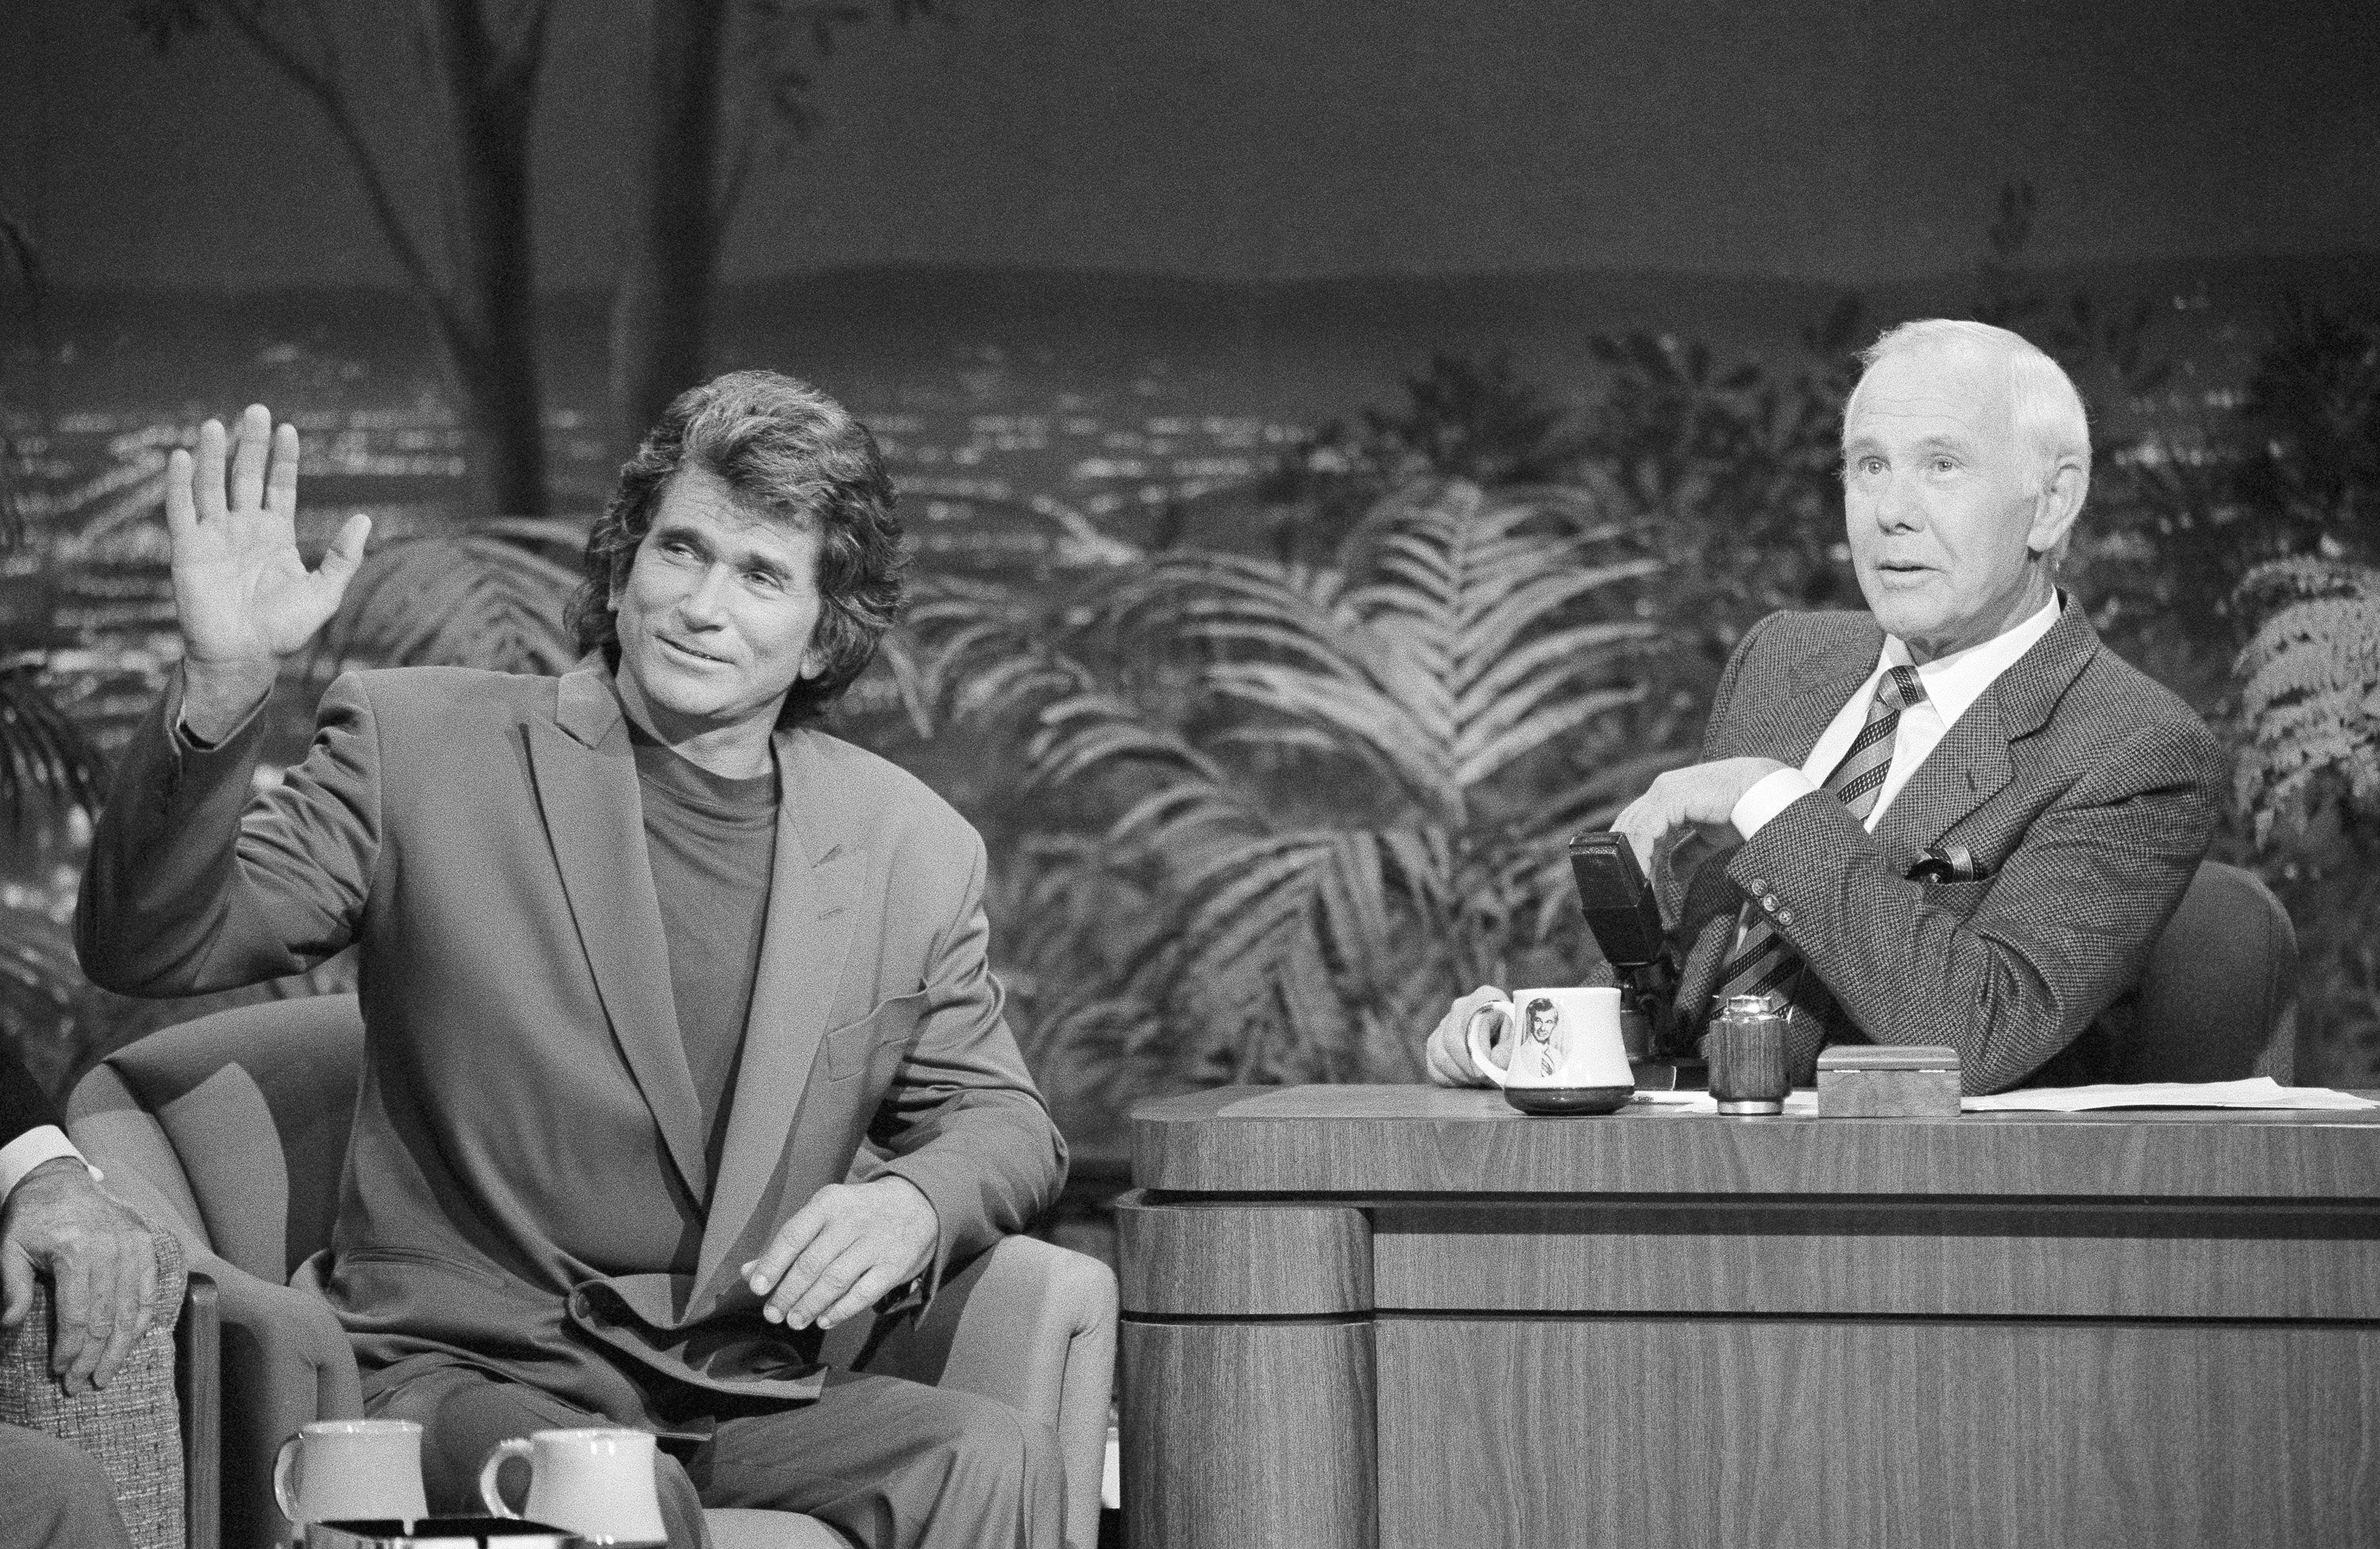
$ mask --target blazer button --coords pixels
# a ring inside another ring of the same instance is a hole
[[[1779,924],[1791,924],[1793,918],[1792,911],[1788,908],[1777,911],[1776,918]]]
[[[1772,893],[1765,895],[1761,900],[1762,908],[1773,911],[1779,908],[1779,901],[1776,896]]]
[[[1749,884],[1752,892],[1765,894],[1770,886],[1769,883],[1765,879],[1754,878]]]

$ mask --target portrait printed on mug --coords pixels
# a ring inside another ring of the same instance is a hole
[[[1543,1079],[1551,1079],[1562,1064],[1565,1049],[1560,1009],[1551,997],[1538,996],[1529,1001],[1525,1012],[1525,1030],[1521,1055],[1537,1061],[1537,1075]]]

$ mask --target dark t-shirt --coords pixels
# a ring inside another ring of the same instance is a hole
[[[765,921],[773,856],[777,798],[774,772],[745,780],[712,774],[632,727],[648,854],[660,904],[681,1037],[705,1129],[708,1170],[717,1176]]]

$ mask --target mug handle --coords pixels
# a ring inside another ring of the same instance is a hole
[[[1491,1016],[1501,1018],[1508,1030],[1517,1026],[1517,1015],[1513,1004],[1508,1000],[1500,1000],[1477,1007],[1470,1015],[1465,1023],[1465,1042],[1474,1065],[1494,1086],[1500,1088],[1506,1086],[1505,1070],[1489,1060],[1488,1044],[1481,1037],[1482,1018]]]
[[[273,1491],[278,1506],[286,1520],[294,1527],[300,1526],[299,1508],[291,1477],[292,1466],[302,1434],[294,1432],[278,1446],[272,1472]]]
[[[512,1457],[530,1460],[532,1445],[528,1438],[514,1438],[503,1442],[493,1448],[484,1462],[479,1477],[479,1489],[483,1503],[491,1514],[504,1519],[519,1519],[519,1514],[505,1505],[497,1490],[497,1479],[504,1462]]]

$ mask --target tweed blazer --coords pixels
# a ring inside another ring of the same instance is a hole
[[[1968,1092],[2098,1079],[2093,1021],[2131,987],[2210,843],[2222,764],[2215,740],[2193,711],[2101,645],[2082,609],[2069,604],[2055,626],[1979,697],[1908,780],[1871,833],[1824,793],[1795,801],[1742,845],[1687,869],[1674,941],[1682,955],[1678,1008],[1688,1018],[1706,1011],[1742,906],[1748,898],[1804,959],[1868,1042],[1954,1046]],[[1866,614],[1770,615],[1745,636],[1724,672],[1706,732],[1705,760],[1763,755],[1797,767],[1876,663],[1884,637]],[[1910,880],[1909,872],[1934,842],[1964,847],[1980,865],[1976,879],[1938,883]]]
[[[340,1313],[371,1384],[411,1360],[461,1360],[540,1386],[625,1422],[653,1421],[651,1375],[744,1395],[799,1399],[818,1391],[817,1336],[765,1323],[737,1270],[818,1188],[844,1178],[865,1138],[934,1205],[941,1236],[929,1277],[1038,1214],[1063,1179],[1063,1148],[1007,1030],[986,957],[982,843],[948,804],[892,764],[812,729],[775,735],[780,811],[763,938],[725,1137],[713,1176],[678,1029],[627,725],[606,669],[593,661],[558,679],[429,667],[346,675],[323,695],[310,752],[275,788],[252,796],[256,722],[208,750],[176,736],[177,688],[134,737],[97,830],[77,921],[77,943],[92,979],[127,994],[179,994],[273,979],[357,945],[366,1064],[330,1258],[307,1269]],[[653,1250],[656,1222],[675,1250]],[[699,1223],[698,1252],[679,1221]]]

